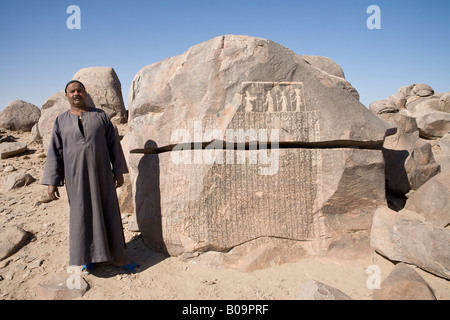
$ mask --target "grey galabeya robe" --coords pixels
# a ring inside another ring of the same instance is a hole
[[[65,182],[70,208],[69,244],[70,258],[69,265],[81,265],[96,262],[108,261],[114,258],[123,256],[125,252],[125,243],[118,201],[114,184],[114,175],[124,174],[128,172],[127,166],[117,133],[105,112],[99,109],[89,107],[87,111],[82,113],[80,128],[78,116],[67,111],[56,118],[48,151],[42,183],[48,185],[63,186]]]

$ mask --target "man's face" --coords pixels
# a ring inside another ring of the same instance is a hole
[[[86,91],[83,88],[79,83],[72,83],[67,87],[67,91],[66,96],[69,102],[72,107],[81,108],[85,106],[86,95]]]

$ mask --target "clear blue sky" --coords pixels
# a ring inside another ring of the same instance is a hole
[[[450,92],[450,0],[407,1],[403,0],[269,0],[145,0],[116,0],[104,1],[66,0],[18,1],[2,1],[0,7],[0,110],[6,107],[9,101],[20,99],[30,102],[40,107],[49,96],[61,90],[79,69],[92,66],[108,66],[114,68],[122,84],[122,92],[127,105],[129,90],[133,77],[142,67],[185,52],[189,47],[217,36],[228,34],[248,35],[269,39],[284,45],[299,54],[329,56],[343,68],[346,77],[360,93],[362,103],[368,107],[371,102],[388,97],[397,91],[401,86],[417,83],[427,83],[438,92]],[[81,8],[81,30],[69,30],[65,24],[70,15],[66,11],[68,6],[74,4]],[[370,15],[366,11],[370,5],[378,5],[381,10],[381,30],[369,30],[365,24]]]

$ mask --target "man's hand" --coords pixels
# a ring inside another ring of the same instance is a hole
[[[124,183],[124,178],[122,174],[115,176],[114,179],[115,183],[115,187],[117,188],[121,187]]]
[[[55,200],[59,199],[60,195],[57,186],[52,185],[48,185],[48,195],[51,200]]]

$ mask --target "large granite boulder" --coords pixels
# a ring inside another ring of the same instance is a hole
[[[437,227],[431,223],[425,222],[423,217],[415,212],[404,209],[397,213],[385,207],[379,207],[374,215],[371,233],[371,246],[379,253],[391,260],[404,262],[413,264],[431,273],[443,278],[450,279],[450,229],[447,228]]]
[[[8,106],[4,110],[0,112],[0,129],[4,129],[8,130],[29,132],[32,128],[38,121],[40,116],[40,109],[36,106],[30,103],[26,102],[22,100],[15,100],[8,103]]]
[[[359,102],[357,92],[334,67],[335,75],[318,68],[301,56],[272,41],[244,36],[227,35],[196,45],[183,54],[145,67],[137,73],[131,85],[129,97],[129,130],[124,139],[125,150],[132,150],[129,161],[138,224],[146,243],[174,255],[195,251],[227,251],[240,245],[258,239],[282,238],[301,243],[307,253],[322,254],[330,251],[343,252],[350,248],[357,253],[369,247],[369,235],[374,207],[385,204],[384,160],[380,150],[388,125],[371,113]]]
[[[411,195],[406,202],[405,209],[417,212],[425,218],[426,218],[427,222],[435,226],[444,228],[450,225],[450,171],[444,171],[433,177]]]
[[[121,83],[114,69],[110,67],[90,67],[79,70],[72,79],[81,81],[85,86],[92,100],[92,105],[103,110],[108,114],[109,118],[117,118],[121,123],[125,123],[127,120],[127,114],[122,96]]]

